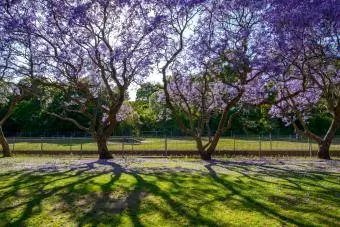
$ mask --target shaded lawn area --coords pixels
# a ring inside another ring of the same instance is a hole
[[[216,160],[211,162],[187,159],[149,159],[143,158],[117,159],[110,161],[39,158],[18,157],[9,159],[0,158],[0,226],[150,226],[225,226],[232,225],[243,226],[247,225],[256,226],[340,226],[340,161],[319,161],[315,159],[287,159],[283,160],[269,159],[265,160],[237,159]]]

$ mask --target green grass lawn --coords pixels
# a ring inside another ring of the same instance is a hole
[[[222,138],[219,142],[217,149],[220,150],[258,150],[265,151],[276,150],[280,151],[289,150],[299,150],[308,151],[309,147],[308,141],[297,141],[285,139],[277,140],[279,139],[273,139],[272,141],[266,140],[261,140],[261,143],[258,138],[237,139],[227,138]],[[40,139],[32,140],[28,142],[23,141],[11,142],[11,146],[16,151],[24,151],[31,150],[39,151],[42,149],[46,151],[78,151],[82,150],[87,151],[93,151],[97,150],[96,144],[90,138],[78,139],[67,138],[65,139],[52,139],[41,141]],[[111,151],[120,150],[132,151],[133,150],[165,150],[165,138],[147,138],[140,141],[140,143],[123,143],[120,141],[115,140],[108,143],[108,146]],[[167,150],[196,150],[196,145],[194,141],[189,139],[167,139]],[[331,150],[335,151],[340,151],[340,141],[336,139],[331,147]],[[311,145],[313,150],[319,149],[315,143]]]
[[[17,157],[8,159],[0,158],[0,226],[171,226],[340,226],[340,161],[325,162],[312,159],[260,160],[244,159],[240,161],[231,159],[209,162],[187,159],[118,159],[108,162],[100,162],[89,159],[85,160]]]

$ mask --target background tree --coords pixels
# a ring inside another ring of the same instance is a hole
[[[136,101],[141,101],[148,102],[150,97],[156,92],[160,90],[161,86],[160,84],[154,84],[150,82],[145,82],[147,83],[142,83],[138,89],[137,88],[136,97]]]
[[[150,82],[146,82],[141,84],[136,93],[136,99],[133,103],[132,101],[133,108],[136,113],[138,116],[138,120],[136,123],[137,134],[140,134],[141,131],[155,131],[159,130],[158,127],[157,122],[157,113],[152,107],[155,100],[153,97],[156,93],[160,91],[161,87],[161,85],[159,84],[155,84]]]

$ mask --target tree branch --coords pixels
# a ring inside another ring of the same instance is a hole
[[[50,112],[46,111],[44,111],[48,114],[57,118],[61,120],[70,122],[72,123],[77,127],[82,130],[90,133],[91,132],[90,128],[85,127],[83,126],[78,122],[74,119],[66,117],[64,117],[55,113]]]

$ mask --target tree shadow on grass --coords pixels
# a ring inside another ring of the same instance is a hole
[[[263,189],[263,197],[267,197],[269,201],[274,203],[279,206],[284,210],[288,210],[303,214],[309,213],[317,215],[323,220],[320,224],[328,223],[332,226],[336,226],[340,224],[340,213],[330,214],[328,211],[318,207],[319,203],[326,205],[333,205],[336,209],[340,209],[340,192],[339,188],[340,178],[340,174],[332,172],[323,172],[305,169],[292,169],[265,164],[244,163],[240,162],[214,160],[205,165],[211,177],[217,182],[229,190],[243,198],[247,203],[244,204],[245,208],[249,206],[266,216],[278,219],[284,224],[305,225],[309,225],[313,226],[314,224],[309,223],[301,217],[295,216],[290,217],[286,216],[267,205],[255,199],[251,196],[242,191],[242,186],[236,182],[229,181],[216,172],[212,167],[217,167],[225,169],[229,171],[235,172],[249,180],[248,184],[255,185],[260,188],[266,185],[276,185],[279,189],[284,190],[289,189],[289,194],[273,195]],[[298,205],[309,203],[311,198],[310,194],[314,194],[318,204],[304,208]],[[337,178],[338,182],[327,180],[328,177]],[[265,179],[279,179],[279,182],[274,182]],[[322,183],[331,183],[326,186]],[[304,195],[305,198],[298,197]],[[255,166],[256,171],[253,170]]]
[[[179,215],[184,216],[188,219],[190,225],[193,226],[201,225],[216,226],[217,223],[204,218],[197,213],[195,215],[190,212],[184,208],[184,204],[174,199],[165,191],[155,184],[149,182],[144,179],[141,173],[135,170],[125,168],[113,162],[100,160],[100,161],[95,163],[103,165],[111,166],[116,180],[118,180],[122,174],[133,176],[136,181],[134,188],[129,192],[127,196],[118,202],[118,209],[111,209],[106,211],[113,213],[121,213],[122,211],[126,211],[131,219],[134,226],[143,226],[142,222],[140,219],[140,205],[142,201],[147,195],[151,194],[155,196],[161,197],[171,208],[174,211]],[[105,192],[100,199],[98,199],[92,209],[81,217],[80,222],[81,225],[86,224],[99,225],[97,224],[102,223],[100,220],[100,215],[94,215],[97,217],[92,219],[93,214],[98,214],[98,208],[102,207],[103,203],[117,202],[108,197],[109,193],[105,194]],[[114,179],[108,183],[101,186],[103,190],[111,188],[110,187],[114,183]],[[161,211],[166,214],[168,211],[156,206],[154,211]],[[106,214],[101,213],[102,216]],[[94,164],[93,162],[91,166]]]
[[[202,216],[199,212],[200,205],[195,209],[188,209],[183,201],[179,201],[173,198],[170,193],[155,184],[145,180],[140,172],[133,170],[124,168],[116,163],[108,162],[103,162],[99,164],[112,166],[113,170],[132,176],[137,180],[135,187],[125,199],[125,210],[127,210],[131,219],[135,226],[142,226],[142,222],[139,218],[139,210],[141,201],[148,193],[162,198],[171,208],[176,213],[183,216],[187,219],[190,226],[204,225],[211,226],[217,226],[220,220],[212,220]],[[237,183],[220,178],[217,173],[213,170],[212,166],[223,163],[216,163],[212,162],[205,166],[215,183],[221,185],[226,189],[231,192],[231,195],[235,195],[241,197],[243,207],[249,208],[270,218],[277,220],[284,225],[289,224],[301,226],[308,223],[301,219],[282,214],[268,205],[243,192],[244,187],[252,187],[244,183]],[[286,188],[297,191],[304,191],[297,179],[300,177],[301,171],[284,173],[285,169],[275,168],[278,173],[273,171],[273,167],[269,166],[248,164],[235,162],[235,163],[228,162],[227,165],[231,171],[239,173],[252,180],[252,185],[255,181],[259,188],[263,183],[272,184],[280,184],[275,182],[267,181],[261,178],[254,177],[249,174],[244,174],[244,172],[252,172],[251,168],[256,167],[263,175],[262,169],[269,176],[286,180],[291,185],[285,185]],[[164,182],[168,181],[175,187],[183,187],[183,184],[176,183],[180,177],[176,177],[177,173],[172,173],[173,177],[165,176],[162,174],[150,174],[154,176],[159,180]],[[290,200],[283,196],[272,197],[269,198],[276,200],[275,202],[283,207],[293,203],[300,201]],[[203,201],[201,205],[203,206],[210,202],[226,200],[229,198],[214,195],[215,199],[210,201],[202,199]],[[318,172],[312,172],[309,178],[313,179],[318,178],[323,179],[322,174]],[[329,218],[327,219],[329,223],[336,224],[337,217],[325,213]],[[324,190],[321,197],[326,200],[331,201],[334,195],[327,196],[328,192]],[[311,184],[308,182],[302,182],[311,186],[329,190],[321,185]],[[301,212],[306,211],[301,208],[295,210]],[[206,193],[209,194],[215,193],[207,190]],[[103,201],[109,201],[104,195]],[[292,179],[292,173],[296,179]],[[309,213],[314,210],[308,210]],[[161,209],[158,206],[157,210]],[[187,172],[186,174],[191,174]]]
[[[233,194],[241,197],[243,201],[243,203],[245,207],[253,209],[265,215],[266,216],[273,218],[278,218],[282,224],[292,224],[300,226],[304,224],[298,221],[280,214],[273,209],[272,209],[268,206],[252,198],[252,197],[245,194],[240,190],[235,187],[233,183],[219,177],[217,173],[213,170],[212,165],[213,167],[214,163],[212,163],[210,164],[205,165],[210,175],[215,181],[223,186]]]
[[[285,187],[291,193],[305,191],[304,186],[310,186],[320,191],[320,198],[326,203],[332,201],[340,201],[332,191],[332,187],[320,185],[312,181],[326,179],[328,175],[324,173],[293,171],[287,170],[274,166],[238,162],[212,161],[204,164],[206,171],[177,171],[173,168],[133,168],[110,161],[97,160],[99,161],[83,163],[70,169],[49,171],[48,169],[24,170],[4,173],[0,173],[0,179],[14,179],[0,186],[0,226],[23,226],[36,217],[40,215],[44,217],[52,216],[51,222],[54,222],[53,216],[67,215],[63,222],[53,224],[62,225],[71,220],[76,224],[80,226],[86,225],[95,226],[102,224],[112,226],[122,224],[124,214],[134,226],[145,226],[145,215],[159,212],[164,220],[176,222],[176,218],[181,217],[183,225],[196,226],[202,225],[209,226],[220,226],[223,220],[201,213],[200,208],[221,201],[227,207],[238,197],[239,205],[234,209],[259,213],[284,225],[309,225],[304,218],[297,216],[302,212],[312,212],[317,210],[312,208],[294,207],[296,201],[284,195],[272,195],[266,191],[265,185],[272,185]],[[320,224],[336,225],[339,217],[320,211],[324,218]],[[263,189],[263,197],[275,202],[276,207],[272,207],[269,203],[252,196],[248,191],[261,191],[261,185]],[[164,204],[150,203],[145,209],[144,204],[149,196],[154,196]],[[291,210],[295,209],[295,215],[289,215],[278,212],[277,206]],[[277,182],[266,180],[263,175],[284,181]],[[216,168],[223,168],[228,172],[217,172]],[[236,178],[229,179],[228,174],[237,174]],[[207,181],[210,185],[203,185],[202,179]],[[168,184],[168,187],[162,187],[159,183]],[[34,224],[41,224],[38,218]],[[51,209],[45,206],[48,202]],[[98,178],[106,178],[99,182]],[[116,193],[122,190],[122,194]],[[13,212],[17,214],[13,218]],[[212,210],[211,215],[216,211]]]
[[[82,183],[87,181],[96,175],[88,175],[81,177],[77,180],[67,184],[61,185],[51,188],[46,189],[46,185],[47,186],[56,182],[69,179],[75,176],[74,174],[66,175],[72,171],[69,171],[57,173],[48,173],[34,172],[22,173],[11,187],[11,190],[7,191],[2,197],[2,201],[11,197],[16,199],[11,203],[15,205],[4,207],[0,210],[0,214],[3,212],[13,210],[17,208],[23,208],[19,217],[16,217],[16,221],[8,220],[7,226],[24,226],[26,220],[35,215],[43,211],[41,206],[43,201],[48,198],[56,195],[64,190],[68,191],[74,186]],[[80,174],[86,171],[82,171],[75,173]],[[50,181],[47,179],[53,177]],[[32,185],[31,182],[35,182]],[[18,202],[23,200],[23,202]]]

